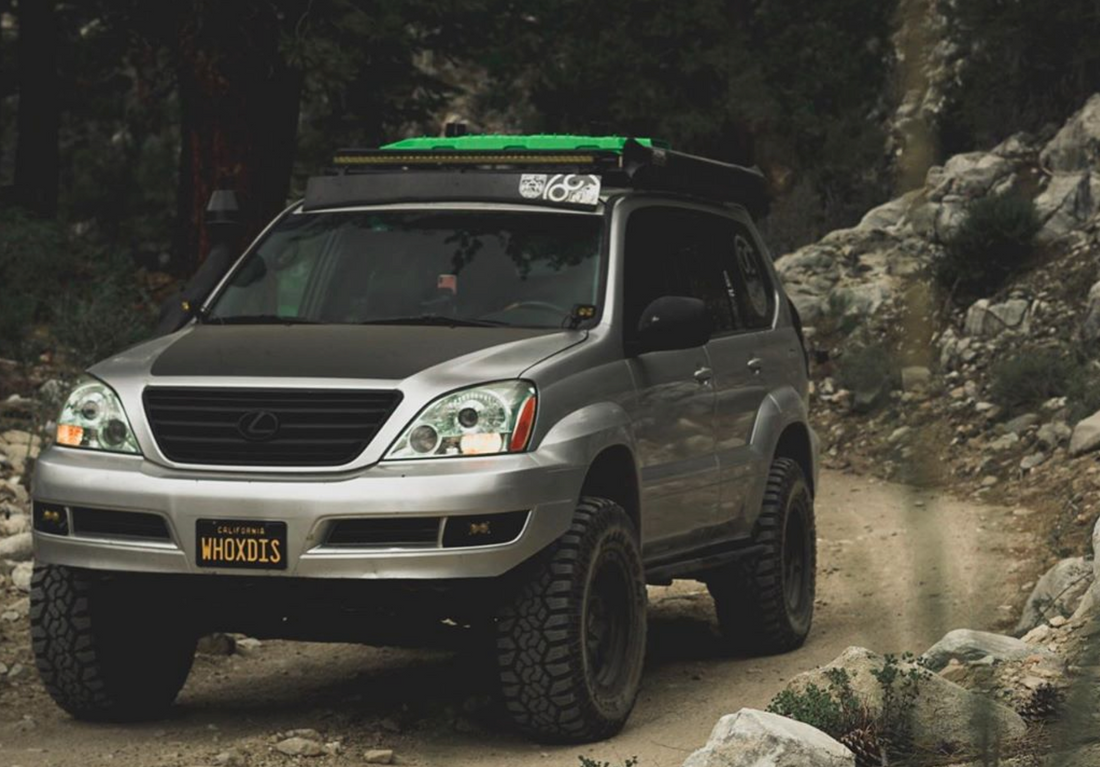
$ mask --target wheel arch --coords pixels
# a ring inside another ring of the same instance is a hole
[[[615,444],[606,447],[598,453],[592,461],[582,484],[581,495],[605,498],[619,504],[626,512],[640,538],[642,530],[640,492],[636,462],[632,451],[626,444]]]
[[[796,462],[802,470],[811,494],[816,496],[814,454],[813,442],[809,427],[804,422],[794,422],[787,425],[781,433],[777,442],[772,459],[787,458]]]

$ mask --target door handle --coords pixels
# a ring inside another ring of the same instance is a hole
[[[754,374],[758,374],[762,371],[763,367],[763,360],[760,358],[754,357],[747,362],[747,366]]]
[[[701,366],[693,374],[694,379],[701,385],[705,385],[709,383],[713,376],[713,372],[711,368],[705,366]]]

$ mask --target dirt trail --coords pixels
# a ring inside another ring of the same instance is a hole
[[[701,585],[689,581],[651,590],[650,649],[644,685],[636,710],[625,731],[611,741],[582,747],[535,746],[512,734],[492,702],[490,674],[479,659],[450,653],[367,648],[356,646],[268,642],[248,656],[200,657],[170,721],[132,726],[78,724],[55,708],[29,672],[0,693],[0,765],[120,765],[127,767],[214,765],[218,754],[232,748],[240,752],[243,765],[292,765],[295,760],[271,751],[273,733],[294,728],[314,728],[331,740],[342,740],[341,754],[302,761],[320,767],[361,764],[363,750],[378,746],[396,749],[399,764],[493,767],[532,765],[577,766],[579,754],[616,763],[637,755],[640,767],[675,767],[703,743],[717,718],[745,706],[763,707],[791,676],[832,659],[849,645],[864,645],[881,652],[920,652],[953,627],[1001,628],[1011,615],[1001,605],[1020,602],[1021,553],[1034,546],[1009,509],[967,503],[858,477],[826,472],[819,501],[819,599],[813,634],[804,649],[786,656],[748,659],[723,657],[715,640],[712,605]],[[8,631],[0,647],[0,660],[9,660],[26,631]]]

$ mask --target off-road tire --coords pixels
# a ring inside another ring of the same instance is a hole
[[[755,528],[755,551],[744,559],[714,572],[707,579],[708,588],[714,599],[720,630],[732,651],[757,655],[784,653],[800,647],[808,635],[812,624],[816,575],[816,535],[812,496],[800,465],[791,459],[778,458],[771,465],[761,513]],[[791,566],[795,555],[802,561]]]
[[[577,743],[606,739],[622,729],[635,703],[641,679],[645,652],[647,595],[637,533],[625,511],[611,500],[589,497],[581,498],[568,532],[527,566],[517,593],[501,611],[496,622],[497,660],[505,708],[522,731],[542,741]]]
[[[63,566],[41,565],[34,568],[31,595],[31,634],[36,664],[47,691],[59,706],[78,719],[97,721],[136,721],[153,719],[166,713],[183,685],[192,665],[197,638],[178,613],[180,603],[141,579],[118,577]]]

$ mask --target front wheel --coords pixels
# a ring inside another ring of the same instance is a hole
[[[755,541],[757,553],[750,558],[720,569],[706,578],[708,588],[714,599],[720,630],[733,650],[754,654],[777,654],[794,650],[803,644],[810,631],[814,608],[816,571],[816,536],[813,499],[801,468],[797,462],[780,457],[771,465],[762,510],[757,523]]]
[[[47,691],[59,706],[78,719],[106,721],[136,721],[159,717],[169,708],[186,680],[192,664],[197,638],[180,611],[182,602],[159,590],[153,581],[52,565],[39,565],[34,570],[31,595],[31,629],[36,664]]]
[[[624,509],[610,500],[583,497],[567,533],[533,562],[516,597],[501,611],[496,624],[498,666],[505,706],[519,728],[536,738],[558,742],[588,742],[612,736],[623,727],[635,703],[640,685],[645,649],[647,596],[637,535]]]

